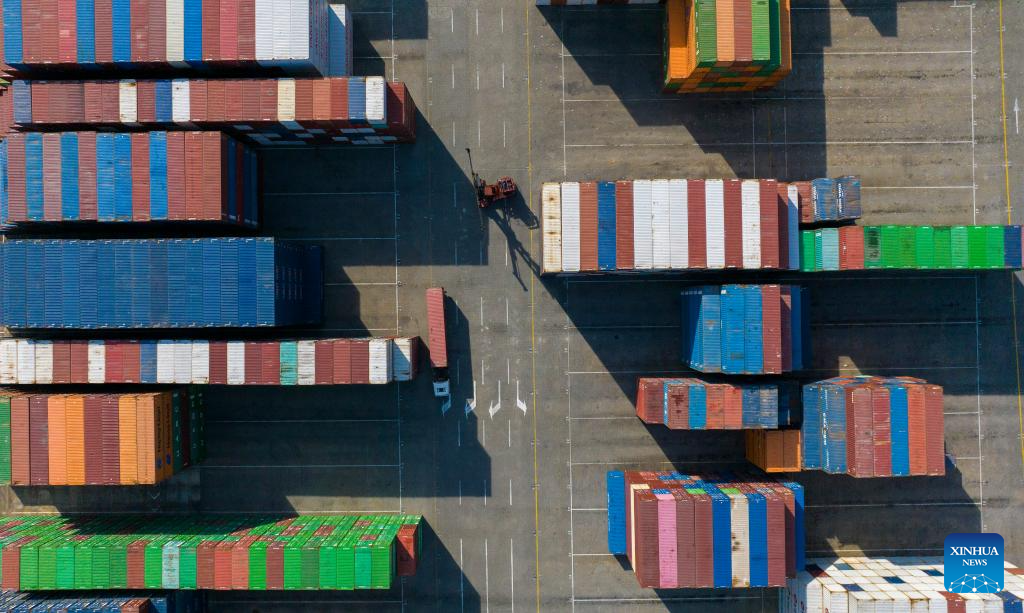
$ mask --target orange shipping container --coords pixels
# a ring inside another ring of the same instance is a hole
[[[142,395],[137,401],[137,409],[138,429],[137,433],[138,449],[138,478],[145,483],[156,483],[155,460],[154,454],[155,444],[155,426],[154,395]]]
[[[66,409],[65,411],[66,396],[60,395],[53,395],[48,397],[48,445],[49,485],[67,485]]]
[[[119,445],[120,469],[119,482],[123,485],[131,485],[140,483],[138,469],[137,420],[137,397],[132,395],[121,395],[119,399]]]
[[[67,448],[67,485],[85,485],[85,448],[84,425],[84,397],[80,395],[69,395],[65,401]]]
[[[716,7],[717,59],[716,65],[729,66],[736,60],[734,27],[734,0],[718,0]]]

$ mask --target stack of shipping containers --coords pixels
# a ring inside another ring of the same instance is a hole
[[[652,588],[711,588],[781,587],[804,566],[804,511],[803,488],[797,483],[781,483],[756,475],[734,475],[727,478],[710,475],[685,475],[673,472],[609,471],[607,477],[608,546],[611,553],[626,556],[641,586]]]
[[[786,384],[751,382],[742,383],[724,382],[711,382],[694,378],[663,378],[641,377],[638,382],[636,405],[637,416],[646,423],[664,425],[671,429],[691,430],[742,429],[773,429],[797,423],[798,414],[793,413],[790,405],[795,396]]]
[[[203,613],[208,610],[205,592],[133,592],[126,594],[122,592],[108,592],[90,593],[86,595],[46,594],[6,591],[0,594],[0,613],[12,613],[24,611],[72,611],[76,613]]]

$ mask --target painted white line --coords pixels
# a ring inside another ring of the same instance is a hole
[[[501,407],[501,383],[499,378],[498,382],[497,403],[492,402],[489,407],[489,417],[493,420],[494,415],[500,411]]]
[[[480,298],[480,320],[481,330],[485,329],[484,328],[484,313],[483,308],[484,300],[482,296]]]
[[[652,147],[663,148],[696,147],[704,148],[711,147],[749,147],[755,145],[775,146],[785,144],[777,141],[749,142],[736,141],[736,142],[650,143],[595,143],[565,144],[566,148],[635,148]],[[860,146],[880,146],[895,145],[899,146],[972,144],[972,140],[895,140],[889,141],[881,140],[865,141],[789,141],[788,146],[841,146],[845,145]]]
[[[455,87],[455,75],[454,64],[451,64],[451,88],[454,89]]]
[[[972,3],[969,14],[970,48],[971,48],[970,65],[970,73],[969,77],[970,81],[971,103],[971,139],[972,147],[971,151],[972,163],[972,187],[977,185],[976,176],[976,137],[975,133],[976,129],[975,110],[975,84],[973,32],[973,5]],[[975,224],[977,221],[977,190],[973,188],[972,195],[972,219]]]
[[[943,189],[974,189],[975,185],[949,185],[945,186],[937,185],[920,185],[916,186],[862,186],[862,190],[920,190]]]
[[[968,507],[981,506],[979,502],[971,501],[952,501],[948,502],[923,502],[891,503],[887,502],[881,503],[842,503],[832,504],[806,505],[805,508],[810,509],[862,508],[884,508],[907,507],[918,507],[922,506],[937,507]]]
[[[503,7],[500,7],[500,30],[503,34],[504,32],[504,24]]]
[[[460,570],[460,606],[462,611],[464,612],[464,581],[465,575],[463,561],[463,539],[459,538],[459,550],[460,560],[459,564]]]
[[[573,598],[573,603],[590,604],[619,603],[643,603],[650,602],[654,603],[667,602],[724,602],[740,600],[753,600],[760,599],[762,596],[724,596],[720,597],[673,597],[651,598]]]
[[[571,410],[572,400],[572,377],[567,375],[567,427],[568,459],[567,463],[568,471],[568,485],[569,499],[568,503],[569,513],[570,554],[571,610],[575,612],[575,565],[574,560],[575,548],[574,544],[575,536],[573,507],[573,472],[572,449],[572,414]],[[571,335],[567,335],[566,341],[567,371],[571,361]]]
[[[489,568],[488,545],[488,541],[485,537],[484,547],[485,555],[485,611],[489,613]]]
[[[485,385],[486,384],[485,373],[485,366],[483,358],[481,358],[481,385]]]
[[[215,469],[222,470],[243,469],[247,470],[254,469],[337,469],[362,468],[398,468],[400,464],[323,464],[263,465],[215,465],[201,462],[198,466],[202,469]]]
[[[322,284],[326,287],[349,287],[372,286],[397,286],[398,284],[394,282],[332,282]]]
[[[394,236],[389,237],[288,237],[287,240],[298,241],[313,241],[330,242],[353,241],[396,241],[398,237]]]
[[[608,553],[571,553],[570,556],[573,557],[610,557],[614,554]]]
[[[279,419],[257,420],[241,420],[228,419],[224,420],[206,420],[205,424],[293,424],[317,424],[340,423],[394,423],[398,421],[397,419],[303,419],[289,420]]]
[[[479,65],[477,65],[476,70],[476,90],[479,91],[480,89],[480,74]]]
[[[566,118],[566,99],[565,76],[565,58],[566,50],[564,42],[560,42],[561,50],[561,83],[563,142],[563,177],[567,177],[567,148],[566,127],[567,123]],[[565,12],[563,11],[561,15],[560,34],[560,41],[564,41],[565,25]]]
[[[511,419],[509,419],[508,422],[508,447],[511,448]],[[511,479],[510,481],[510,491],[511,489]],[[511,499],[511,495],[510,493],[510,497]]]
[[[501,83],[502,88],[505,88],[505,65],[502,61],[501,68]]]
[[[451,28],[451,32],[454,33],[454,11],[453,7],[450,7]]]
[[[509,507],[513,506],[513,492],[512,479],[510,479],[509,482]]]
[[[606,417],[573,417],[570,419],[579,421],[580,420],[634,420],[638,418],[635,416],[610,416]]]
[[[663,53],[582,53],[564,53],[563,57],[580,58],[597,57],[595,58],[608,57],[662,57]]]
[[[899,55],[945,55],[972,54],[971,50],[931,50],[909,51],[822,51],[797,52],[793,52],[793,56],[820,56],[824,55],[841,56],[854,56],[867,55],[876,56]]]
[[[503,140],[503,147],[507,149],[507,139],[506,135],[507,131],[506,128],[507,124],[506,120],[503,120],[503,126],[502,130]]]
[[[479,36],[479,8],[477,8],[475,12],[475,25],[476,35]]]
[[[483,145],[482,144],[482,126],[481,128],[482,122],[478,118],[478,147]]]
[[[510,537],[510,584],[511,606],[512,613],[515,611],[514,586],[514,540]]]
[[[506,324],[508,327],[510,318],[509,313],[510,309],[509,308],[509,302],[508,298],[505,299],[506,305]],[[507,251],[506,249],[506,253],[507,255]]]
[[[457,421],[457,447],[461,448],[461,421]]]
[[[462,506],[463,497],[462,494],[462,484],[461,480],[458,481],[459,501],[459,506]]]
[[[579,512],[607,512],[607,508],[603,507],[601,508],[576,508],[572,511]]]
[[[342,191],[338,192],[265,192],[263,197],[301,197],[324,196],[385,196],[394,195],[395,191],[379,191],[353,192]]]

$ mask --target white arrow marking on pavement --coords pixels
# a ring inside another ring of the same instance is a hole
[[[500,390],[501,385],[499,379],[498,384],[498,399],[496,404],[492,402],[489,408],[489,414],[492,419],[496,413],[500,411],[501,407]]]
[[[1015,123],[1016,133],[1018,134],[1020,133],[1019,128],[1019,113],[1020,109],[1017,97],[1014,102],[1014,107],[1013,109],[1015,117]]]
[[[517,379],[517,388],[516,399],[517,397],[516,403],[518,408],[522,411],[524,415],[527,413],[527,406],[524,401],[521,400],[519,396],[519,380]]]
[[[451,407],[451,398],[449,395],[445,400],[441,406],[441,411],[443,417]]]
[[[467,399],[465,407],[465,415],[467,416],[476,409],[476,382],[474,379],[473,386],[473,395],[472,399]]]

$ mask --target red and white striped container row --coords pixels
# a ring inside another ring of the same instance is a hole
[[[390,142],[412,142],[415,138],[415,106],[404,83],[386,81],[383,77],[339,77],[334,78],[121,80],[71,81],[13,81],[11,88],[15,128],[28,130],[46,127],[85,128],[103,126],[121,129],[165,129],[177,126],[189,129],[217,129],[266,145],[288,142],[321,142],[367,144]]]
[[[419,337],[330,339],[251,341],[166,340],[157,341],[0,339],[0,384],[63,384],[152,383],[247,385],[316,385],[383,384],[414,379],[418,370]]]

